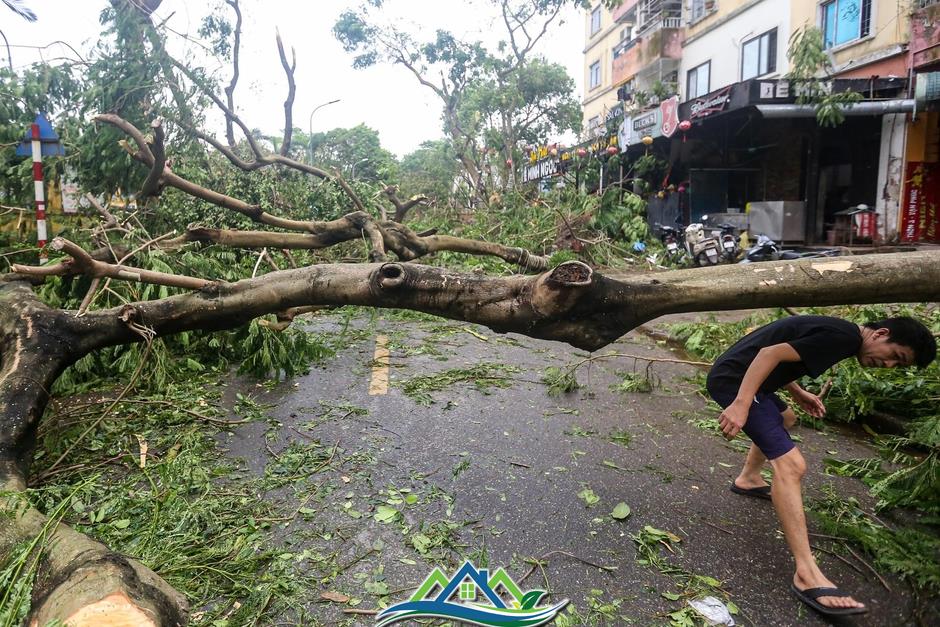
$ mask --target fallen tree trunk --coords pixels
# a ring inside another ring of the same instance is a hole
[[[46,518],[23,504],[22,496],[36,429],[48,402],[48,390],[64,368],[90,352],[106,346],[141,341],[144,335],[164,336],[191,329],[215,330],[237,327],[267,313],[292,312],[296,307],[354,305],[411,309],[488,326],[497,332],[515,332],[538,338],[562,341],[586,350],[598,350],[644,322],[669,313],[763,307],[940,301],[940,251],[820,260],[806,260],[677,271],[625,277],[603,276],[581,262],[569,262],[536,276],[485,277],[407,263],[326,264],[281,271],[233,283],[210,282],[190,293],[76,316],[75,312],[52,309],[40,303],[28,284],[26,275],[6,275],[0,282],[0,480],[6,490],[0,514],[0,553],[42,531]],[[31,620],[38,625],[51,618],[71,619],[70,625],[101,625],[101,610],[128,616],[128,625],[174,625],[186,622],[186,601],[148,569],[59,524],[54,533],[62,540],[42,554]],[[99,264],[62,264],[63,272],[103,272]]]

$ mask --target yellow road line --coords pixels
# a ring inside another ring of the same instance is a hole
[[[376,335],[376,346],[374,354],[372,372],[368,395],[383,395],[387,393],[388,389],[390,355],[387,347],[388,341],[387,336],[381,335]]]

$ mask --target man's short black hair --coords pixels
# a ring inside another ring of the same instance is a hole
[[[930,330],[922,322],[910,317],[894,317],[864,324],[865,327],[875,330],[882,328],[888,329],[890,342],[911,348],[914,353],[914,360],[919,368],[925,368],[935,359],[937,351],[937,342]]]

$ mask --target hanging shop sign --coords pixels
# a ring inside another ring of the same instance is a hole
[[[635,145],[641,143],[644,137],[661,137],[662,113],[660,107],[657,107],[648,111],[644,112],[633,118],[633,122],[631,126],[630,141],[630,145]]]
[[[717,113],[723,112],[728,106],[731,100],[732,84],[717,91],[707,95],[692,102],[689,119],[697,119],[704,118]]]
[[[604,159],[620,151],[618,134],[606,134],[589,142],[566,148],[562,148],[555,144],[550,145],[544,152],[544,157],[531,160],[531,155],[543,154],[539,148],[529,150],[530,160],[521,169],[521,179],[524,184],[563,174],[571,167],[575,167],[591,155],[595,157]],[[615,148],[615,152],[610,151],[611,146]]]
[[[556,175],[558,172],[558,163],[554,157],[550,157],[527,165],[522,169],[522,181],[524,183]]]
[[[662,121],[660,127],[662,136],[670,137],[675,133],[678,128],[679,122],[679,99],[677,95],[660,102],[660,112]]]

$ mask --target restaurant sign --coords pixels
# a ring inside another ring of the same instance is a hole
[[[717,113],[723,112],[728,106],[731,100],[732,84],[722,89],[707,95],[692,102],[690,112],[690,119],[701,119]]]

